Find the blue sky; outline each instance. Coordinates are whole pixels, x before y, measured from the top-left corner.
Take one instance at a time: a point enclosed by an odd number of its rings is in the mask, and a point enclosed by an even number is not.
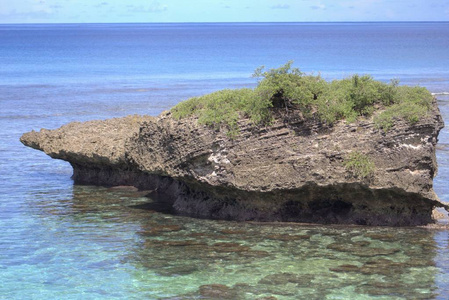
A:
[[[70,0],[0,0],[0,23],[86,23],[145,22],[294,22],[359,21],[449,21],[449,0],[216,0]]]

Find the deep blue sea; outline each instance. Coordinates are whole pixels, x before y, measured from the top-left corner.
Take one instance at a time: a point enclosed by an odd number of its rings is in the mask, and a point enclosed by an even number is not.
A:
[[[319,73],[328,80],[347,77],[355,73],[372,75],[379,80],[400,79],[401,84],[424,86],[437,95],[445,121],[449,122],[449,81],[449,23],[292,23],[120,24],[0,25],[0,299],[219,299],[263,299],[387,299],[449,299],[449,231],[417,228],[387,228],[242,223],[193,219],[143,209],[152,199],[145,197],[146,193],[129,188],[110,188],[74,185],[71,179],[72,169],[68,163],[51,159],[42,153],[25,147],[18,141],[22,133],[43,128],[56,128],[68,122],[117,117],[133,114],[156,115],[185,99],[220,89],[256,86],[251,74],[259,66],[278,67],[290,60],[303,71]],[[435,180],[435,190],[442,200],[449,202],[449,132],[445,128],[440,134],[438,153],[439,173]]]

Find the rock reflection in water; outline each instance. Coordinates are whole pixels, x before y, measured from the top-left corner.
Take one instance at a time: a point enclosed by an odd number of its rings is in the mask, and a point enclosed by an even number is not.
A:
[[[134,228],[132,243],[126,247],[126,253],[121,255],[122,264],[132,264],[135,284],[154,298],[171,299],[318,299],[334,298],[355,299],[359,297],[366,299],[440,299],[445,288],[437,285],[438,266],[435,262],[439,248],[434,239],[435,231],[419,228],[408,228],[321,226],[281,223],[244,223],[195,219],[158,212],[157,207],[145,194],[135,190],[82,187],[75,186],[72,205],[73,215],[86,215],[97,214],[97,218],[91,218],[92,222],[108,221],[128,224],[121,229]]]

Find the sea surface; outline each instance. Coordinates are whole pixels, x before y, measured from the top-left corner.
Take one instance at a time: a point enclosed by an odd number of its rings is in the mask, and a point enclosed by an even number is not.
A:
[[[402,84],[423,86],[436,93],[445,121],[449,122],[449,86],[449,23],[300,23],[106,24],[0,25],[0,299],[197,299],[201,298],[254,299],[271,296],[275,299],[449,299],[449,231],[417,228],[366,227],[244,223],[193,219],[145,209],[152,200],[133,188],[111,188],[74,185],[71,179],[72,169],[68,163],[52,159],[40,152],[24,146],[18,141],[22,133],[43,128],[53,129],[69,122],[125,116],[129,114],[156,115],[187,98],[225,88],[254,87],[256,82],[250,75],[261,64],[273,69],[291,60],[303,71],[319,73],[328,80],[343,78],[355,73],[372,75],[376,79],[386,81],[396,77]],[[443,201],[449,202],[449,132],[443,128],[437,153],[439,172],[435,180],[435,190]]]

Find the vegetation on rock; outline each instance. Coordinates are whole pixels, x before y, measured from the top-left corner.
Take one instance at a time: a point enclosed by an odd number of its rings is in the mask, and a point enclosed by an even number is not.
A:
[[[354,151],[349,154],[345,161],[344,165],[347,170],[351,172],[357,177],[362,178],[366,178],[372,175],[375,170],[375,166],[368,156],[364,154],[357,151]]]
[[[294,113],[305,119],[317,119],[326,124],[331,125],[339,120],[345,120],[350,123],[354,122],[360,117],[371,117],[376,110],[383,111],[375,115],[374,120],[378,127],[387,130],[392,127],[395,119],[404,119],[411,123],[415,123],[427,114],[431,106],[433,97],[427,89],[420,87],[399,86],[397,80],[392,80],[389,84],[374,80],[370,75],[357,75],[344,79],[327,82],[319,75],[308,75],[302,72],[297,68],[292,68],[292,61],[279,68],[266,71],[262,66],[254,72],[253,77],[259,78],[257,86],[253,89],[222,90],[206,95],[189,99],[173,107],[171,111],[174,118],[179,119],[191,116],[197,116],[199,123],[213,126],[218,129],[226,126],[230,135],[234,135],[238,130],[237,122],[241,116],[247,117],[256,124],[268,124],[272,120],[274,108],[285,109],[285,113]]]

